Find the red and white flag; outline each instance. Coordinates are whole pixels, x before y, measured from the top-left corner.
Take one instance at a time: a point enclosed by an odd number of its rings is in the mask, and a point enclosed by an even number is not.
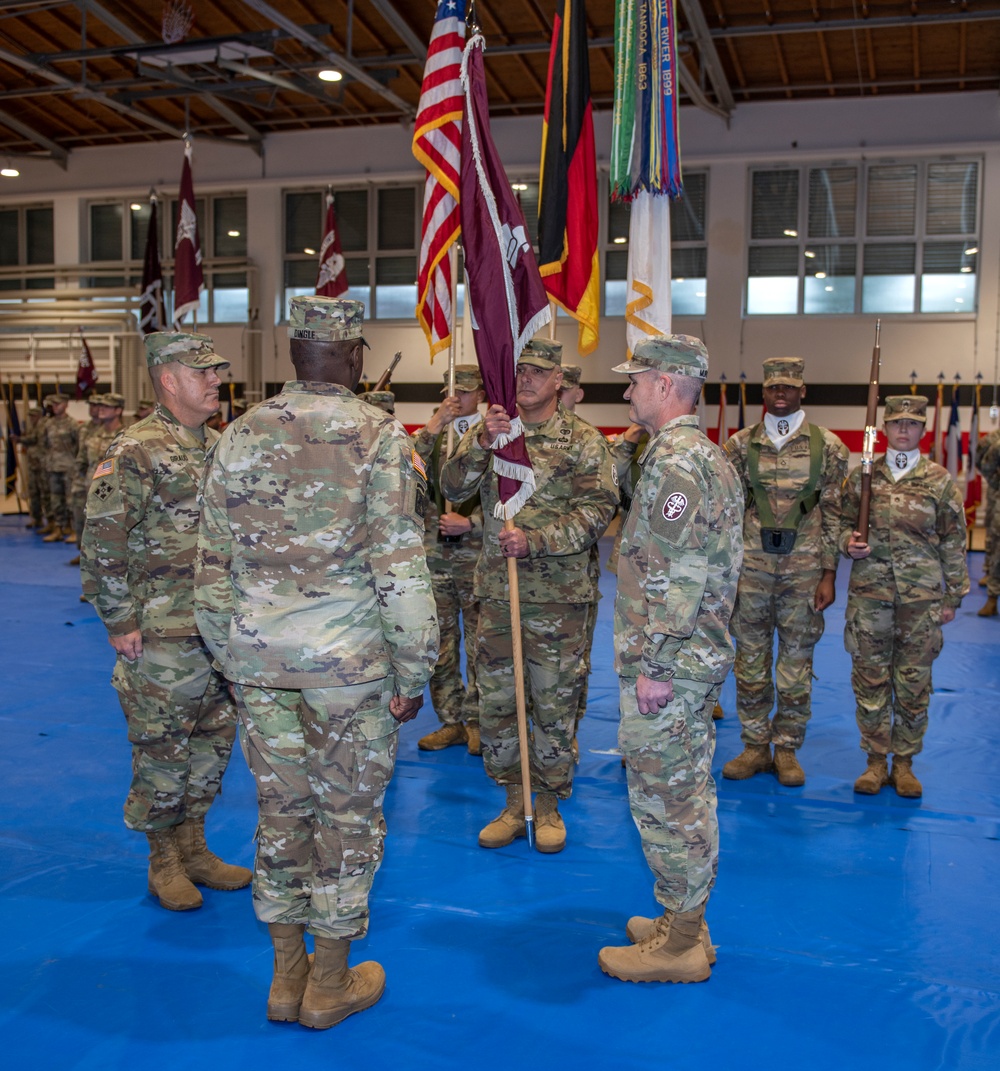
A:
[[[342,252],[334,207],[334,199],[332,193],[327,193],[326,200],[327,207],[323,237],[319,255],[319,270],[316,285],[316,295],[334,298],[348,291],[348,282],[346,272],[346,264]]]
[[[431,357],[450,346],[453,320],[452,297],[453,279],[449,250],[460,234],[459,189],[461,164],[462,88],[460,78],[465,21],[465,0],[440,0],[429,45],[412,145],[413,154],[427,170],[424,193],[421,246],[418,267],[418,299],[415,314],[427,338]]]
[[[473,328],[476,352],[487,396],[491,403],[503,405],[511,419],[512,433],[492,445],[500,499],[496,514],[506,520],[515,516],[536,486],[516,405],[515,364],[524,346],[551,317],[548,298],[541,279],[523,215],[491,137],[483,60],[483,38],[476,34],[466,45],[462,62],[462,84],[465,94],[461,162],[461,219],[467,281],[466,302]]]
[[[80,327],[81,352],[79,356],[76,383],[76,399],[82,399],[97,385],[98,377],[94,360],[88,344]]]
[[[189,311],[197,312],[201,291],[204,287],[201,252],[198,231],[191,165],[192,148],[190,141],[186,141],[179,196],[178,217],[175,246],[174,291],[174,326],[179,329],[180,322]]]

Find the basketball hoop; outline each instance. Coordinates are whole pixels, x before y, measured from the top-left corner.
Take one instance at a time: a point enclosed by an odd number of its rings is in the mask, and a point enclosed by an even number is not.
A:
[[[190,6],[183,0],[166,0],[163,7],[162,26],[162,39],[167,44],[176,44],[185,38],[193,23],[193,12]]]

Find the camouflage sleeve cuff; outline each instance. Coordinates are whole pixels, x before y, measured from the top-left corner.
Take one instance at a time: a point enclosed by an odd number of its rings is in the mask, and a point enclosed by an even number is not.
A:
[[[644,656],[641,660],[640,665],[641,674],[654,681],[668,681],[672,679],[674,672],[672,663],[667,665],[657,662],[652,662]]]
[[[140,626],[136,617],[130,615],[128,618],[110,623],[105,621],[105,625],[109,636],[123,636],[139,630]]]
[[[960,608],[963,596],[959,595],[946,595],[943,598],[942,602],[945,607],[954,609],[956,610]]]

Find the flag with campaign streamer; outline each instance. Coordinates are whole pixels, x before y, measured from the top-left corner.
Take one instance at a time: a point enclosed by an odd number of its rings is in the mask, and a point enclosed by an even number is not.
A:
[[[319,268],[316,286],[316,295],[334,298],[346,292],[348,288],[345,260],[342,253],[341,243],[337,227],[333,195],[329,191],[326,196],[326,212],[323,237],[319,255]]]
[[[535,482],[516,405],[515,366],[523,347],[552,316],[522,213],[493,142],[490,128],[483,62],[483,38],[476,33],[465,46],[461,73],[465,104],[462,126],[461,178],[461,222],[467,285],[466,302],[473,329],[476,352],[487,396],[492,404],[503,405],[511,421],[511,432],[493,443],[493,468],[498,477],[497,516],[510,520],[533,493]]]
[[[677,108],[676,12],[673,0],[616,0],[615,88],[610,175],[612,199],[631,202],[626,301],[626,341],[629,354],[643,338],[671,330],[670,199],[682,194]]]
[[[578,352],[585,357],[598,346],[600,290],[596,156],[590,90],[586,11],[583,0],[563,0],[562,11],[555,16],[550,56],[544,115],[538,215],[539,268],[548,296],[578,321]]]
[[[181,321],[188,312],[193,312],[196,316],[204,281],[191,165],[192,149],[190,141],[186,139],[179,194],[177,227],[175,243],[174,292],[174,306],[173,323],[178,330]]]
[[[427,338],[432,362],[435,355],[450,346],[453,328],[453,278],[450,251],[460,232],[459,190],[463,97],[460,77],[465,26],[465,0],[439,0],[426,61],[412,145],[413,155],[426,168],[417,287],[418,298],[415,314]]]
[[[164,329],[166,325],[163,302],[163,277],[158,245],[158,226],[157,197],[150,196],[150,217],[148,223],[141,288],[140,305],[140,329],[144,335]]]
[[[94,360],[90,348],[80,328],[81,351],[79,355],[76,382],[76,399],[83,399],[97,385],[98,377]]]

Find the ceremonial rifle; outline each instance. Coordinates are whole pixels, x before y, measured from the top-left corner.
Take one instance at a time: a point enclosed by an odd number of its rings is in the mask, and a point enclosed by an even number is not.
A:
[[[857,529],[860,533],[860,541],[864,543],[868,542],[872,475],[877,431],[876,423],[879,394],[880,352],[880,319],[877,318],[875,340],[872,357],[863,445],[860,503]]]
[[[402,355],[401,351],[397,351],[393,358],[391,363],[372,389],[373,392],[383,391],[387,389],[391,381],[391,377],[394,371],[401,359]]]

